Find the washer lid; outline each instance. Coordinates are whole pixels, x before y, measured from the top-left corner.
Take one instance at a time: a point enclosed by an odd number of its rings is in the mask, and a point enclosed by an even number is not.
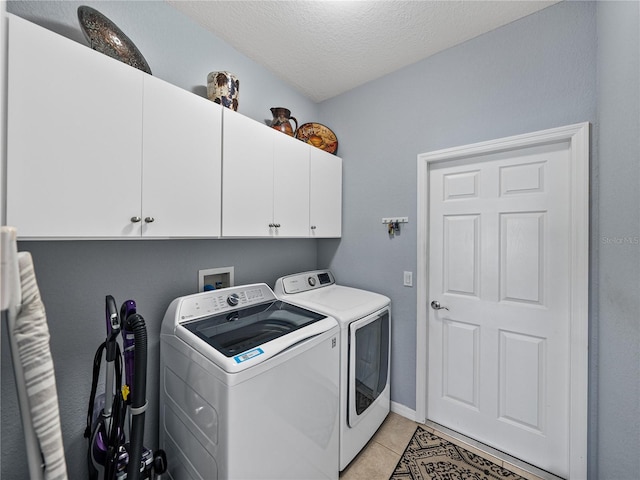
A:
[[[259,364],[299,343],[332,329],[337,326],[335,319],[282,301],[275,301],[179,324],[175,329],[176,336],[184,341],[228,373],[237,373]]]
[[[280,294],[280,297],[291,303],[313,310],[319,311],[334,318],[343,323],[359,319],[364,317],[389,305],[391,300],[384,295],[364,290],[334,284],[326,287],[293,294]]]
[[[250,350],[323,319],[325,315],[317,313],[280,301],[274,301],[238,310],[234,310],[226,314],[220,314],[184,324],[185,328],[227,357],[233,357]]]

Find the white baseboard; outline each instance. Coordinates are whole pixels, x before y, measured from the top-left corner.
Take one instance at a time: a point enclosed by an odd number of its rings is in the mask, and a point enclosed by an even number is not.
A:
[[[396,402],[391,401],[391,411],[395,413],[416,422],[416,411]]]

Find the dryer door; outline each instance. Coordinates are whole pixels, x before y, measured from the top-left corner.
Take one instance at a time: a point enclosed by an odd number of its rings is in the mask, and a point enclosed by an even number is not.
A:
[[[373,405],[385,388],[388,382],[389,372],[390,326],[389,309],[381,311],[357,321],[353,322],[349,325],[348,419],[349,427],[355,426],[366,414],[371,405]]]

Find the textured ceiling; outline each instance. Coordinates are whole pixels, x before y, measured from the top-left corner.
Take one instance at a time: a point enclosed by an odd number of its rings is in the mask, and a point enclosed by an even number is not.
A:
[[[314,101],[320,102],[415,62],[556,3],[559,0],[539,1],[504,0],[500,1],[455,0],[443,1],[426,0],[408,1],[399,0],[321,1],[244,1],[166,0],[170,5],[187,15],[244,54],[265,67]]]

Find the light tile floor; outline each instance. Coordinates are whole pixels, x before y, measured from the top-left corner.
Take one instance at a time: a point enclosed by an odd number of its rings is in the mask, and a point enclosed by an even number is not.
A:
[[[388,480],[395,468],[405,449],[419,424],[402,416],[391,412],[374,436],[360,453],[340,475],[340,480]],[[516,473],[529,480],[560,480],[560,478],[538,469],[521,461],[434,423],[428,422],[423,427],[447,440],[496,463]]]

